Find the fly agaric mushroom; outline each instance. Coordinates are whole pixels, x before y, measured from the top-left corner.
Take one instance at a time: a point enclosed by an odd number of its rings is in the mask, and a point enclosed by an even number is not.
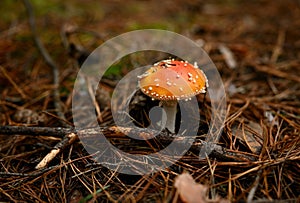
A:
[[[171,133],[175,133],[175,125],[177,106],[177,100],[190,100],[192,96],[194,96],[201,93],[205,93],[208,86],[207,78],[201,69],[199,69],[196,62],[192,65],[186,61],[180,61],[172,59],[168,59],[156,63],[148,70],[142,75],[138,76],[139,80],[139,85],[142,92],[153,99],[161,100],[159,105],[166,111],[167,119],[165,128],[167,128]]]

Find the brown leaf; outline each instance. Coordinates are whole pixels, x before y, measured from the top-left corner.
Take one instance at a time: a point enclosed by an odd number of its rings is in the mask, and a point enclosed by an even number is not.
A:
[[[208,186],[202,184],[196,183],[192,176],[191,175],[187,173],[183,173],[175,178],[175,182],[174,185],[177,190],[182,201],[186,203],[229,203],[229,201],[225,199],[218,197],[215,199],[209,199],[207,195],[208,187]]]
[[[263,135],[263,130],[260,124],[255,122],[246,120],[247,121],[242,121],[239,126],[234,126],[232,129],[233,135],[234,135],[239,139],[245,142],[247,146],[253,153],[258,154],[260,153],[262,147]]]
[[[191,175],[187,173],[183,173],[175,178],[175,182],[174,185],[178,192],[182,201],[188,203],[204,203],[208,202],[206,200],[207,186],[200,184],[198,184],[196,183]]]

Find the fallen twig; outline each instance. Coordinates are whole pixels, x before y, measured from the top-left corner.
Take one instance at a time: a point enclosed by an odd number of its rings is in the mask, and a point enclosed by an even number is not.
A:
[[[58,127],[54,128],[50,127],[37,127],[17,126],[0,126],[0,134],[5,135],[21,135],[40,136],[44,136],[61,137],[65,136],[67,134],[74,132],[74,129],[72,128],[64,128]]]
[[[72,133],[65,135],[64,138],[59,143],[55,145],[51,151],[39,162],[35,168],[37,169],[41,169],[48,165],[48,163],[52,161],[56,156],[58,154],[67,146],[73,143],[78,138],[76,134]]]
[[[178,135],[175,136],[167,131],[157,132],[159,131],[138,128],[120,127],[115,126],[83,129],[76,130],[73,128],[64,128],[36,127],[14,126],[0,126],[0,134],[5,135],[16,135],[41,136],[64,137],[53,149],[50,153],[53,155],[48,155],[43,159],[49,160],[49,156],[53,158],[64,148],[68,145],[72,144],[77,138],[77,136],[84,139],[88,138],[91,139],[93,138],[98,139],[101,134],[105,136],[108,139],[132,139],[127,135],[133,134],[137,135],[141,138],[146,140],[150,139],[154,139],[159,140],[160,143],[165,143],[176,142],[179,144],[188,140],[186,139],[195,139],[190,149],[197,152],[203,147],[206,148],[213,149],[209,155],[219,160],[226,161],[237,161],[239,162],[244,161],[248,162],[251,161],[255,161],[256,158],[250,155],[246,154],[242,152],[230,150],[223,147],[217,144],[213,143],[209,143],[199,139],[199,137]]]
[[[227,66],[231,69],[235,69],[237,65],[237,63],[235,59],[233,54],[229,48],[223,44],[220,44],[219,47],[220,52],[223,54],[225,62],[226,62]]]
[[[33,8],[32,5],[29,0],[23,0],[25,7],[29,17],[29,22],[30,26],[34,39],[34,41],[38,49],[42,55],[47,65],[52,69],[54,89],[53,95],[54,99],[54,105],[56,109],[58,115],[60,119],[61,124],[66,127],[67,126],[66,122],[61,122],[66,120],[66,119],[62,111],[62,108],[60,99],[59,88],[58,90],[59,84],[59,70],[53,59],[52,59],[47,50],[44,46],[39,37],[36,29],[36,25]]]

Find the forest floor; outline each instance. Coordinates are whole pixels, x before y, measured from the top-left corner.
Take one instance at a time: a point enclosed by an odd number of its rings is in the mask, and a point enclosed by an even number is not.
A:
[[[185,202],[194,202],[222,202],[299,202],[300,186],[300,32],[300,2],[295,0],[279,1],[256,0],[252,1],[233,0],[219,1],[182,0],[168,1],[139,1],[129,0],[125,2],[105,0],[45,1],[31,0],[32,10],[27,0],[21,1],[1,0],[0,5],[0,98],[0,202]],[[91,134],[96,137],[97,132],[86,131],[76,132],[73,127],[72,102],[74,83],[81,64],[93,50],[110,39],[123,33],[146,28],[169,30],[185,36],[201,45],[217,67],[223,82],[226,93],[226,118],[220,138],[215,144],[218,148],[204,158],[199,160],[199,147],[205,145],[205,137],[208,133],[212,107],[209,93],[203,101],[203,95],[198,98],[201,117],[200,127],[191,148],[170,166],[149,174],[131,175],[120,173],[96,162],[86,150],[82,140],[77,138],[77,134]],[[125,56],[114,64],[100,83],[95,102],[100,128],[109,141],[120,149],[131,153],[150,154],[166,147],[172,142],[180,144],[183,140],[173,138],[168,132],[163,132],[154,139],[147,141],[134,140],[115,128],[115,123],[111,111],[110,98],[118,82],[138,64],[150,65],[162,56],[152,52],[146,52]],[[149,124],[148,110],[158,103],[137,92],[130,105],[131,115],[141,126]],[[139,135],[148,134],[132,127],[126,130]],[[193,180],[179,175],[183,173],[189,173]],[[49,161],[44,159],[50,151],[53,156]],[[173,162],[172,157],[161,158]],[[112,161],[107,156],[107,162]]]

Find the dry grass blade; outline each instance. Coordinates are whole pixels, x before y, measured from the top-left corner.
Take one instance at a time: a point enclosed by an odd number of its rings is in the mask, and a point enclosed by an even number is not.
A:
[[[27,97],[21,88],[18,87],[18,86],[14,81],[9,75],[3,66],[0,65],[0,69],[4,75],[9,81],[20,95],[21,95],[23,99],[26,99]]]

